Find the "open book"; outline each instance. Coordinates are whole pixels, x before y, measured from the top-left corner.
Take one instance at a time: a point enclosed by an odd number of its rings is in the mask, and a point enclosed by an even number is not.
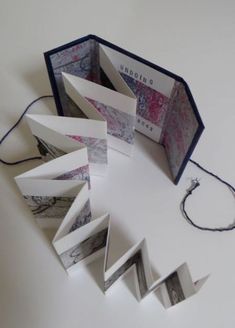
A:
[[[135,129],[164,146],[175,183],[177,183],[188,159],[202,131],[203,126],[186,83],[180,78],[94,36],[89,36],[51,51],[45,54],[59,116],[47,115],[27,115],[27,120],[39,152],[44,163],[39,166],[17,176],[15,180],[34,217],[43,229],[57,229],[52,243],[65,269],[69,274],[75,272],[78,267],[94,260],[100,255],[104,256],[103,275],[103,289],[106,293],[117,280],[134,268],[137,295],[140,300],[154,291],[162,304],[167,308],[176,304],[195,294],[207,278],[194,283],[185,263],[163,277],[155,281],[152,275],[145,238],[126,251],[112,266],[108,267],[108,257],[110,240],[110,219],[108,213],[95,220],[92,216],[89,194],[90,184],[90,174],[104,174],[107,166],[107,152],[108,146],[129,155],[133,149]]]
[[[45,59],[56,104],[59,115],[88,119],[98,122],[107,122],[107,145],[128,155],[132,152],[134,141],[134,130],[138,131],[160,144],[164,146],[173,180],[177,184],[202,132],[204,127],[188,85],[182,78],[94,35],[89,35],[82,38],[52,50],[45,53]]]
[[[136,272],[134,277],[136,286],[137,298],[141,300],[151,292],[155,292],[162,304],[167,308],[178,303],[195,294],[206,278],[194,283],[190,275],[187,265],[183,264],[164,277],[155,281],[152,276],[150,263],[145,238],[125,252],[112,266],[108,267],[108,256],[110,240],[110,219],[108,213],[95,220],[92,216],[89,191],[90,187],[90,172],[95,171],[101,173],[107,164],[107,130],[106,121],[98,121],[67,117],[61,117],[49,115],[27,115],[27,120],[37,147],[44,163],[14,178],[26,202],[38,224],[44,229],[57,230],[52,242],[55,249],[66,271],[70,274],[76,271],[78,267],[94,260],[102,254],[104,259],[103,272],[103,289],[106,293],[119,279],[132,269]]]

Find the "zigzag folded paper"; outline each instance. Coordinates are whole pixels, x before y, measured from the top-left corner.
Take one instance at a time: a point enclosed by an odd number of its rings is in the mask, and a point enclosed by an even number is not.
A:
[[[104,76],[106,77],[102,85],[76,75],[69,74],[66,70],[62,70],[63,67],[59,66],[56,70],[56,75],[58,79],[58,85],[61,90],[63,90],[65,99],[69,99],[70,110],[73,112],[73,108],[76,108],[77,112],[70,116],[81,117],[91,119],[93,120],[93,126],[95,127],[95,120],[107,122],[108,145],[113,148],[128,155],[130,155],[132,151],[134,142],[134,132],[137,100],[134,94],[116,70],[101,47],[99,50],[99,65],[101,68]],[[57,63],[61,66],[60,59]],[[84,68],[85,72],[87,69],[85,66]],[[106,82],[110,80],[112,82]]]
[[[106,121],[99,121],[90,119],[72,118],[66,118],[50,115],[29,115],[28,113],[27,117],[30,128],[38,143],[38,149],[44,161],[54,158],[79,149],[87,148],[88,156],[88,161],[85,165],[89,162],[90,172],[93,174],[103,175],[106,170],[108,160],[107,155],[107,125]],[[78,151],[77,155],[71,155],[71,161],[76,168],[76,163],[79,164],[79,158],[85,155],[79,155],[83,153]],[[67,160],[67,165],[69,165],[69,160]]]
[[[103,274],[104,278],[104,292],[108,291],[115,282],[134,267],[137,296],[140,300],[152,292],[155,292],[161,303],[167,308],[178,303],[195,294],[206,278],[202,279],[194,284],[188,269],[185,263],[161,279],[153,281],[145,239],[136,244],[117,260],[111,267],[107,267],[110,238],[110,220],[108,214],[93,220],[91,210],[89,195],[90,182],[88,156],[89,147],[79,143],[69,136],[76,135],[76,124],[67,125],[72,119],[76,123],[77,119],[55,117],[42,115],[27,115],[28,121],[45,163],[16,177],[16,182],[26,202],[40,226],[45,229],[58,227],[52,243],[65,269],[70,274],[76,271],[79,266],[89,263],[103,254],[104,258]],[[58,118],[60,123],[59,133],[56,131],[58,126]],[[91,154],[94,149],[90,149]],[[103,125],[101,131],[103,132]]]
[[[164,146],[174,182],[177,183],[204,127],[189,89],[183,79],[95,36],[91,35],[45,53],[45,57],[59,116],[47,115],[27,115],[28,123],[42,158],[45,163],[16,177],[15,180],[35,218],[42,228],[58,228],[52,243],[64,267],[69,274],[75,272],[78,267],[94,260],[99,256],[104,255],[104,265],[103,269],[104,281],[103,289],[106,293],[116,281],[134,267],[135,279],[138,299],[142,299],[154,291],[162,304],[167,308],[180,302],[196,293],[207,278],[201,279],[195,284],[192,280],[187,265],[183,264],[164,277],[155,281],[152,276],[145,239],[135,245],[117,260],[110,268],[107,264],[110,240],[110,220],[108,214],[96,219],[92,218],[89,196],[90,174],[104,175],[108,161],[107,150],[109,146],[130,156],[134,145],[134,133],[135,129]]]
[[[108,145],[126,154],[131,154],[134,142],[134,129],[140,132],[164,147],[174,182],[177,184],[204,128],[202,121],[187,83],[180,77],[129,52],[94,35],[89,35],[44,53],[49,76],[57,108],[58,114],[63,116],[80,117],[85,117],[90,119],[107,121]]]
[[[135,278],[136,294],[139,301],[152,292],[156,292],[157,296],[164,306],[167,308],[178,303],[195,294],[204,282],[206,278],[202,279],[196,283],[193,283],[187,264],[183,264],[164,277],[156,281],[153,280],[147,248],[146,241],[143,240],[135,245],[117,260],[111,267],[107,268],[107,263],[110,239],[110,222],[109,215],[105,215],[88,223],[80,214],[80,219],[86,223],[75,230],[70,228],[74,226],[74,208],[70,209],[56,234],[53,240],[53,244],[65,268],[70,274],[77,271],[78,266],[90,263],[103,254],[104,260],[103,272],[104,280],[103,289],[106,294],[109,288],[131,269],[135,269]]]

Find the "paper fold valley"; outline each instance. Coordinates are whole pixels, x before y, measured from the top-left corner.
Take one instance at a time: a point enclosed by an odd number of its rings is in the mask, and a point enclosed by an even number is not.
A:
[[[165,152],[174,183],[177,184],[194,149],[204,128],[198,110],[187,83],[180,77],[94,35],[89,35],[44,53],[53,92],[55,98],[58,114],[63,116],[78,117],[107,122],[107,141],[108,146],[130,156],[134,145],[134,130],[140,132],[156,142],[164,146]]]
[[[87,149],[83,144],[78,145],[76,140],[67,136],[67,121],[71,118],[65,118],[65,124],[60,126],[60,132],[54,131],[51,116],[42,116],[38,119],[34,116],[29,115],[28,120],[41,154],[47,162],[16,177],[16,182],[26,202],[39,225],[44,229],[58,228],[52,243],[66,271],[70,274],[77,272],[78,268],[93,261],[98,257],[103,256],[104,260],[103,269],[103,289],[105,293],[122,277],[132,269],[135,275],[136,295],[139,300],[145,297],[151,292],[155,292],[160,301],[166,308],[176,304],[193,295],[197,291],[190,275],[186,264],[184,264],[166,276],[154,282],[151,271],[146,242],[144,239],[125,252],[111,267],[107,267],[109,252],[109,245],[112,241],[110,234],[110,219],[108,213],[93,220],[89,195],[90,184],[89,163]],[[197,287],[203,284],[198,280]],[[71,124],[72,133],[76,132]],[[55,118],[60,120],[64,118]]]
[[[133,277],[136,289],[136,296],[139,301],[146,297],[151,293],[154,292],[159,300],[166,309],[183,301],[197,292],[199,288],[204,282],[206,278],[200,280],[194,283],[191,276],[186,262],[165,276],[155,281],[153,280],[147,246],[145,239],[136,244],[128,250],[110,267],[107,266],[109,254],[109,246],[112,241],[112,236],[110,236],[110,218],[107,213],[96,219],[92,218],[88,184],[75,181],[40,180],[28,181],[23,184],[21,179],[16,179],[18,185],[21,190],[26,201],[34,216],[41,227],[45,229],[56,227],[52,219],[59,220],[58,225],[58,229],[53,239],[52,243],[65,269],[69,275],[79,274],[78,269],[103,255],[103,290],[106,294],[114,284],[115,284],[131,270],[134,272]],[[34,183],[36,187],[33,190],[30,183]]]
[[[104,259],[103,272],[103,289],[105,293],[122,277],[133,269],[138,300],[143,298],[153,291],[164,307],[168,308],[195,294],[207,278],[193,282],[187,264],[183,264],[165,276],[155,281],[152,276],[146,241],[142,240],[124,253],[112,266],[108,268],[109,245],[112,241],[110,234],[110,216],[106,214],[93,220],[89,195],[90,183],[90,174],[105,175],[108,163],[108,146],[113,148],[127,155],[131,155],[134,145],[134,129],[138,131],[164,146],[174,182],[177,183],[204,127],[189,89],[183,79],[95,36],[91,35],[47,52],[45,57],[59,116],[47,115],[27,115],[27,120],[39,152],[44,163],[14,178],[33,215],[41,227],[47,229],[56,227],[57,231],[52,242],[64,268],[71,275],[82,265],[89,263],[102,255]]]

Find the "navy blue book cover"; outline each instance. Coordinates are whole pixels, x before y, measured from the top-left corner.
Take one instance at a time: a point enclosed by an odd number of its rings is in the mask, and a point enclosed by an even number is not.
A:
[[[129,143],[133,143],[133,137],[130,131],[133,124],[136,130],[164,146],[170,169],[174,183],[177,184],[194,149],[202,133],[204,126],[189,88],[184,79],[121,48],[94,35],[89,35],[49,51],[44,54],[57,109],[58,115],[74,117],[86,117],[82,109],[66,94],[62,73],[67,73],[106,87],[112,90],[117,90],[112,80],[112,72],[110,74],[104,69],[100,54],[101,49],[112,65],[110,70],[118,72],[137,100],[135,123],[131,116],[116,109],[105,106],[105,104],[89,99],[90,103],[104,118],[107,122],[108,128],[108,134],[124,140]]]

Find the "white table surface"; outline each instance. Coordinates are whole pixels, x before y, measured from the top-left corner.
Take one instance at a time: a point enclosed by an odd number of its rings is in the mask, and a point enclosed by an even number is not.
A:
[[[37,161],[10,167],[1,165],[0,187],[0,328],[91,327],[207,327],[234,327],[235,289],[235,231],[224,233],[211,233],[196,230],[183,219],[179,209],[179,204],[193,176],[201,178],[201,186],[187,203],[189,212],[195,221],[203,225],[226,225],[234,221],[235,205],[234,198],[228,190],[189,163],[177,187],[169,179],[164,153],[160,147],[138,134],[132,159],[110,149],[108,175],[104,178],[92,177],[92,209],[96,216],[108,211],[112,217],[110,264],[136,242],[145,237],[147,241],[151,263],[154,271],[164,275],[183,262],[188,262],[194,280],[210,273],[210,278],[198,294],[167,311],[162,308],[154,293],[139,304],[133,294],[131,274],[116,284],[109,296],[104,296],[99,286],[101,277],[102,261],[90,265],[72,278],[68,278],[47,238],[35,223],[16,186],[12,177],[38,165]],[[51,90],[43,57],[43,52],[88,34],[95,34],[159,65],[183,77],[189,84],[206,128],[193,156],[200,163],[234,184],[235,180],[234,128],[235,124],[235,2],[205,0],[155,1],[98,1],[24,0],[20,1],[2,0],[0,4],[0,36],[1,46],[0,75],[0,131],[1,137],[17,119],[29,102],[41,95],[50,94]],[[28,127],[24,122],[1,147],[1,158],[12,161],[36,154]],[[35,105],[30,113],[55,113],[54,100],[46,100]]]

